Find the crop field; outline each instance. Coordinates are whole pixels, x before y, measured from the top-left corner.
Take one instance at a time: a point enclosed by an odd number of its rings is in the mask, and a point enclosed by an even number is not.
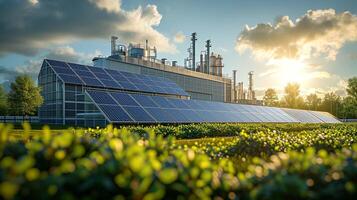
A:
[[[11,125],[0,124],[0,199],[219,199],[356,199],[357,193],[357,123],[347,123],[345,124],[195,124],[171,126],[134,126],[81,129],[51,130],[47,125],[39,130],[32,130],[28,124],[24,124],[23,129],[13,129]]]

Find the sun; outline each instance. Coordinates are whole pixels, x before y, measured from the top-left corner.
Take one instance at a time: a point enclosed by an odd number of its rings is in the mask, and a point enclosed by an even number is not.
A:
[[[271,64],[275,65],[277,68],[277,76],[278,80],[277,80],[281,85],[282,86],[286,86],[287,84],[292,82],[300,84],[300,85],[307,81],[307,80],[309,76],[308,72],[306,71],[307,65],[302,61],[290,59],[281,59],[273,61]]]

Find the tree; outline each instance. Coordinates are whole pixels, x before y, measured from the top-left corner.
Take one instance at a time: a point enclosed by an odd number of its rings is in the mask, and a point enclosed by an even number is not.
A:
[[[349,97],[344,98],[342,104],[341,115],[340,117],[344,119],[357,119],[357,101],[353,98],[351,96],[347,96]]]
[[[276,91],[272,88],[268,88],[265,92],[265,94],[263,98],[264,102],[265,105],[270,106],[277,106],[278,104],[278,97]]]
[[[299,97],[300,91],[300,86],[296,83],[288,83],[288,84],[285,88],[285,95],[282,101],[282,104],[287,107],[292,108],[301,108],[303,105],[303,99],[300,95]]]
[[[349,96],[350,96],[356,100],[357,100],[357,77],[352,77],[354,78],[350,78],[348,81],[348,85],[346,90]]]
[[[326,93],[323,99],[321,107],[323,111],[329,112],[330,113],[338,117],[344,117],[340,115],[342,114],[341,110],[342,106],[341,101],[340,95],[339,97],[336,93],[332,92],[329,92],[331,93]]]
[[[9,92],[8,99],[9,107],[12,114],[17,115],[27,116],[28,115],[33,115],[39,106],[43,103],[43,99],[40,93],[40,88],[35,86],[34,82],[29,75],[23,75],[17,77],[14,83],[11,83],[11,91]]]
[[[0,115],[6,115],[7,113],[7,107],[8,109],[7,102],[7,95],[2,85],[0,85]]]
[[[305,105],[306,105],[308,109],[313,110],[318,110],[318,109],[321,105],[322,100],[315,94],[311,94],[306,97],[306,101]]]

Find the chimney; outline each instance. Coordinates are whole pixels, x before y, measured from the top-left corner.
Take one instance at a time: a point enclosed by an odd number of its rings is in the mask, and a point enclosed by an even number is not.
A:
[[[192,69],[194,72],[196,67],[195,54],[195,43],[197,39],[196,36],[197,35],[195,31],[194,34],[193,32],[191,36],[192,46]]]
[[[116,53],[116,40],[119,38],[115,36],[111,36],[111,55],[115,55]]]
[[[204,72],[204,67],[203,56],[204,56],[201,52],[200,57],[200,63],[199,70],[200,72]]]
[[[237,70],[233,70],[233,87],[234,95],[233,96],[234,102],[237,102],[237,97],[236,82],[236,74]]]
[[[206,50],[207,48],[206,53],[207,58],[206,60],[207,74],[210,74],[210,52],[211,42],[212,41],[208,40],[206,42]]]

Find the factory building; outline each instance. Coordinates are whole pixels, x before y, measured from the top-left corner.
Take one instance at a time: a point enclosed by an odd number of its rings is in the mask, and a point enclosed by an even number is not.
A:
[[[200,61],[196,63],[195,56],[195,48],[196,34],[193,34],[191,47],[189,49],[189,57],[185,61],[185,66],[178,66],[176,61],[169,62],[165,59],[157,60],[157,48],[149,46],[149,42],[146,41],[145,45],[137,44],[130,44],[126,46],[122,44],[117,44],[117,37],[112,37],[111,42],[111,55],[107,57],[94,57],[93,62],[95,67],[102,67],[144,75],[151,75],[166,78],[174,82],[184,89],[189,94],[192,99],[223,102],[232,102],[232,83],[231,78],[224,77],[222,72],[223,64],[223,58],[219,55],[215,54],[210,51],[211,44],[208,39],[206,43],[206,51],[201,53],[200,57]]]

